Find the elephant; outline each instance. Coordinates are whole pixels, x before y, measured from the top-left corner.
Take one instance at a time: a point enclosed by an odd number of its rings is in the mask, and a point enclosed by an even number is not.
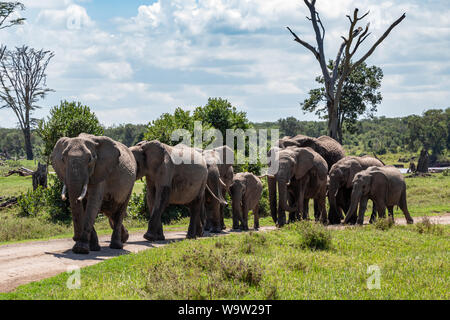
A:
[[[319,138],[315,138],[299,134],[299,135],[292,137],[287,136],[282,138],[278,140],[278,148],[285,148],[290,146],[305,147],[309,147],[322,156],[327,163],[329,171],[333,164],[345,157],[345,151],[339,142],[330,137],[326,136],[320,136]]]
[[[283,149],[278,149],[274,148],[269,151],[270,160],[269,167],[273,161],[278,161],[278,170],[267,174],[268,179],[269,197],[272,218],[279,226],[283,226],[286,222],[285,211],[298,212],[306,216],[304,204],[308,201],[303,201],[309,197],[311,193],[305,192],[309,185],[315,185],[318,194],[311,195],[318,200],[317,205],[317,211],[321,216],[321,221],[326,222],[326,212],[325,203],[328,166],[324,158],[311,148],[301,148],[294,146],[290,146]],[[288,204],[288,194],[297,187],[293,198],[295,201],[296,205]],[[276,188],[278,184],[279,195],[278,208],[277,205]]]
[[[137,166],[133,156],[126,146],[105,136],[96,136],[83,133],[74,138],[63,137],[58,140],[51,155],[52,165],[58,177],[64,184],[61,196],[64,201],[68,192],[74,227],[74,238],[75,244],[72,249],[73,253],[86,254],[91,250],[96,251],[100,250],[98,239],[94,226],[95,219],[100,211],[108,217],[113,230],[110,247],[116,249],[122,249],[124,244],[128,239],[128,232],[122,223],[136,178]]]
[[[194,149],[181,144],[170,146],[156,140],[151,141],[142,141],[134,146],[129,148],[136,160],[138,170],[137,171],[136,180],[146,176],[147,190],[146,197],[149,209],[150,218],[147,232],[143,235],[147,241],[164,240],[161,216],[169,204],[186,205],[190,211],[190,223],[188,229],[187,238],[191,239],[203,235],[203,228],[201,219],[205,209],[205,191],[207,191],[221,203],[226,203],[218,192],[218,187],[211,190],[208,186],[208,171],[207,164],[203,155]],[[218,171],[215,175],[218,179]]]
[[[234,152],[227,145],[216,148],[202,151],[208,166],[208,185],[211,189],[215,189],[211,185],[211,180],[214,184],[219,179],[218,189],[219,187],[218,193],[221,197],[222,202],[217,201],[215,198],[208,193],[206,195],[205,210],[206,208],[206,220],[204,229],[213,233],[217,233],[226,228],[224,221],[224,210],[226,201],[224,200],[227,192],[229,192],[230,187],[233,182],[233,174]],[[218,171],[219,178],[217,179],[217,173]]]
[[[412,225],[413,221],[407,208],[406,193],[406,184],[403,176],[398,169],[392,166],[386,166],[382,167],[372,166],[356,174],[352,181],[353,187],[351,195],[351,203],[345,219],[343,223],[348,223],[356,211],[359,201],[359,212],[357,220],[358,224],[362,225],[367,204],[368,198],[373,201],[380,217],[385,217],[385,211],[387,206],[389,212],[389,216],[393,219],[393,206],[398,205],[405,215],[407,223]]]
[[[378,159],[368,156],[359,157],[353,156],[347,156],[335,163],[332,167],[329,173],[330,183],[329,181],[328,198],[330,206],[328,217],[331,224],[340,224],[343,217],[341,210],[347,212],[350,205],[350,200],[352,188],[353,187],[352,182],[355,175],[359,172],[368,168],[368,167],[375,166],[381,167],[385,165]],[[376,212],[374,206],[371,221],[374,222]],[[352,222],[352,223],[356,223],[356,214]]]
[[[333,164],[345,157],[345,151],[339,142],[330,137],[326,136],[321,136],[317,138],[307,136],[299,134],[295,136],[286,136],[278,140],[278,148],[285,148],[290,146],[305,147],[310,147],[324,158],[328,166],[328,170],[330,170]],[[314,209],[314,213],[315,217],[320,216],[319,210],[315,202]],[[308,211],[308,200],[304,205],[306,211]]]
[[[248,214],[249,210],[252,210],[254,217],[254,229],[259,230],[259,202],[262,194],[263,186],[261,180],[253,174],[248,172],[242,172],[234,175],[233,182],[230,188],[232,203],[233,229],[249,230],[248,225]]]

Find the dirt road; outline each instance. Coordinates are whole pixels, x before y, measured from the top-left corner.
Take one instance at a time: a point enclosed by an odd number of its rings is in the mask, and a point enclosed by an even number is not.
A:
[[[166,240],[150,243],[142,238],[143,232],[130,234],[130,238],[124,246],[123,250],[114,250],[109,248],[110,235],[102,236],[99,239],[102,250],[98,252],[92,252],[87,255],[81,255],[73,254],[71,250],[74,243],[72,239],[61,239],[45,241],[37,241],[5,245],[0,246],[0,292],[8,292],[13,290],[20,285],[50,277],[69,270],[75,267],[83,267],[96,264],[110,258],[125,254],[134,253],[151,248],[163,246],[171,242],[185,239],[186,232],[181,231],[177,232],[165,232]],[[432,217],[431,220],[436,223],[443,224],[450,224],[450,213],[443,216]],[[397,218],[395,224],[405,224],[405,219]],[[275,229],[275,227],[262,227],[259,231],[266,231]],[[235,233],[228,230],[216,236],[221,236]],[[421,218],[414,218],[415,222],[419,222]]]

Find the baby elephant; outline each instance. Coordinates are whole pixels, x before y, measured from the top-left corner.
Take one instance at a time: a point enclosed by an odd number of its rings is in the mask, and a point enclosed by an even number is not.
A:
[[[373,166],[356,174],[352,182],[353,186],[351,197],[351,205],[343,223],[348,223],[353,215],[356,213],[358,202],[360,203],[357,224],[363,224],[364,214],[367,204],[368,198],[373,201],[380,217],[385,217],[386,206],[389,212],[389,216],[393,219],[393,206],[398,205],[404,214],[408,224],[412,224],[413,220],[407,208],[406,193],[406,184],[403,176],[397,168],[391,166],[381,167]]]
[[[232,184],[230,188],[232,203],[233,229],[249,230],[248,225],[248,214],[249,210],[253,210],[254,220],[254,228],[256,231],[259,227],[259,201],[261,197],[263,188],[262,183],[258,177],[251,173],[247,172],[242,172],[234,175]]]

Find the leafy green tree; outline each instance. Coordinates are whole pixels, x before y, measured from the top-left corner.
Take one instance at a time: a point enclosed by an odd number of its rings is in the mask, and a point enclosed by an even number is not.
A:
[[[23,22],[27,19],[23,18],[11,18],[14,12],[25,9],[25,7],[22,3],[18,2],[0,2],[0,30],[17,25],[23,24]],[[6,50],[6,46],[0,45],[0,60],[2,59],[4,54]]]
[[[343,128],[350,133],[356,132],[357,128],[357,121],[360,116],[365,114],[371,118],[377,110],[377,106],[382,100],[381,93],[378,91],[381,85],[381,81],[383,77],[383,71],[378,67],[374,66],[368,67],[365,63],[361,63],[358,67],[353,70],[346,79],[343,84],[342,93],[337,110],[338,127],[337,130],[339,142],[343,142]],[[325,81],[322,75],[315,79],[322,87],[310,90],[309,96],[302,104],[302,109],[306,112],[313,112],[323,119],[328,119],[329,109],[328,111],[326,91],[324,85]],[[330,61],[328,67],[331,71],[333,67],[333,61]]]
[[[294,136],[301,133],[301,122],[299,121],[294,117],[286,117],[288,118],[278,120],[278,124],[280,129],[280,134],[283,136]]]
[[[168,145],[175,145],[181,141],[172,141],[171,137],[173,132],[178,129],[184,129],[188,131],[193,135],[194,131],[194,118],[191,116],[190,111],[186,111],[181,108],[176,108],[173,114],[167,113],[162,114],[159,118],[149,123],[147,131],[144,135],[144,139],[149,141],[153,140],[157,140]]]
[[[120,142],[129,147],[132,146],[141,141],[144,140],[144,134],[147,130],[147,126],[140,124],[136,125],[132,124],[120,124],[122,125],[114,126],[116,125],[106,128],[105,127],[105,131],[104,135],[109,137],[115,140]]]
[[[88,106],[83,105],[79,102],[75,102],[61,101],[60,105],[53,107],[50,111],[50,115],[46,121],[42,120],[39,122],[37,132],[44,142],[44,146],[43,155],[48,159],[58,139],[62,137],[75,137],[82,133],[87,133],[97,135],[104,135],[104,129],[100,124],[96,115],[92,112]]]
[[[248,120],[245,112],[241,111],[237,111],[236,107],[232,106],[231,103],[224,99],[220,98],[209,98],[208,102],[205,106],[196,108],[193,114],[194,120],[199,120],[210,125],[212,127],[220,131],[225,139],[227,129],[240,129],[244,130],[249,129],[251,125]]]
[[[440,155],[447,145],[449,133],[449,107],[447,110],[435,109],[431,109],[424,112],[422,117],[415,115],[409,117],[408,120],[409,139],[410,141],[409,145],[411,149],[414,149],[417,144],[422,146],[423,149],[427,151],[431,150],[432,154],[431,157],[431,161],[436,160],[438,155]]]

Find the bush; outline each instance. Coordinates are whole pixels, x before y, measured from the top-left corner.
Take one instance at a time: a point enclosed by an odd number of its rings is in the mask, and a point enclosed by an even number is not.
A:
[[[71,219],[71,213],[69,203],[70,202],[61,200],[61,192],[63,185],[55,175],[49,175],[49,187],[46,189],[40,186],[35,190],[30,190],[18,197],[18,203],[20,210],[19,215],[23,216],[32,217],[40,216],[53,222],[57,221],[66,223],[70,223]]]
[[[300,237],[300,247],[307,248],[313,250],[327,250],[331,248],[332,240],[330,231],[326,229],[323,225],[318,223],[305,221],[301,221],[296,223],[288,225],[288,228],[292,228],[299,233]]]
[[[444,229],[441,225],[431,222],[432,221],[428,217],[424,217],[421,222],[417,223],[415,226],[417,232],[421,234],[428,234],[441,235],[444,233]]]
[[[374,225],[376,229],[382,230],[385,231],[391,228],[395,223],[393,219],[389,217],[385,218],[377,219]]]

